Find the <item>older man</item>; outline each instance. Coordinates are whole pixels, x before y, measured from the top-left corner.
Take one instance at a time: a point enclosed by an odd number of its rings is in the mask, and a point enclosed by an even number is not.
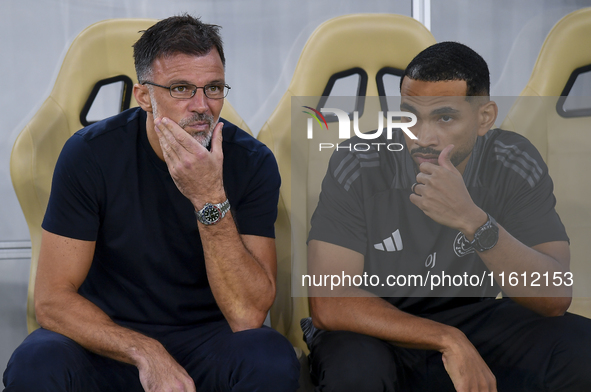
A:
[[[6,391],[234,391],[295,391],[299,366],[290,342],[273,330],[262,325],[275,296],[276,261],[273,229],[280,182],[276,162],[268,149],[243,131],[219,117],[229,86],[225,84],[224,55],[218,28],[186,15],[164,19],[147,30],[133,47],[138,81],[133,93],[140,106],[80,130],[66,144],[56,166],[50,200],[46,214],[36,284],[35,303],[37,318],[42,328],[32,333],[13,354],[4,376]]]

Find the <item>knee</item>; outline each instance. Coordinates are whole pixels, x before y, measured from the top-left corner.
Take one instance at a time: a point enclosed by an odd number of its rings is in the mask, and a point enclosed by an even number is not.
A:
[[[286,338],[271,328],[260,328],[233,334],[241,342],[234,347],[238,349],[239,363],[236,374],[240,374],[238,382],[243,384],[256,385],[259,391],[295,391],[298,387],[298,381],[300,373],[300,365],[293,347]]]
[[[591,336],[588,331],[591,331],[591,320],[578,316],[567,314],[568,315],[552,320],[554,329],[550,336],[555,336],[554,345],[554,349],[551,357],[546,376],[546,383],[549,387],[549,390],[562,391],[591,391],[591,355]]]
[[[548,391],[561,391],[584,392],[591,391],[591,372],[588,370],[591,369],[591,354],[579,355],[571,351],[572,357],[561,356],[552,360],[550,368],[545,377],[545,383]]]
[[[333,392],[359,392],[357,391],[378,392],[384,391],[393,392],[396,384],[396,367],[394,363],[378,363],[371,359],[367,360],[363,360],[354,356],[347,356],[325,364],[320,373],[316,375],[316,382],[322,391]]]
[[[551,359],[546,377],[546,384],[550,386],[549,390],[556,391],[591,391],[591,345],[586,345],[578,344],[570,338],[560,339],[556,346],[555,352]]]
[[[390,350],[386,343],[373,338],[347,332],[331,332],[323,335],[317,345],[313,346],[311,358],[311,367],[314,382],[319,386],[321,391],[337,391],[341,392],[356,391],[393,391],[397,382],[397,369],[395,356]]]
[[[39,329],[30,334],[15,351],[9,361],[3,380],[7,391],[13,391],[48,390],[65,390],[69,378],[66,364],[72,359],[74,342],[64,336],[45,330]]]

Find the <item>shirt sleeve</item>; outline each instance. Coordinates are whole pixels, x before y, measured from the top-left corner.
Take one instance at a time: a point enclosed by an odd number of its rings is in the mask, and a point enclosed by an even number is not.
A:
[[[346,151],[335,151],[330,160],[327,172],[323,180],[318,204],[311,220],[311,228],[308,240],[318,240],[338,245],[365,255],[367,242],[366,233],[366,225],[362,199],[363,195],[361,187],[362,178],[357,175],[353,181],[349,182],[355,175],[348,174],[357,172],[360,168],[360,163],[354,155]]]
[[[538,151],[528,140],[516,134],[511,134],[512,143],[495,142],[496,157],[499,162],[508,173],[506,187],[502,192],[507,192],[507,196],[499,195],[505,199],[502,215],[499,219],[499,223],[512,235],[521,242],[530,247],[542,243],[554,241],[569,241],[566,231],[555,209],[556,201],[553,192],[553,183],[547,167]]]
[[[81,240],[96,241],[100,222],[100,213],[101,197],[103,181],[100,169],[93,157],[92,152],[87,142],[79,134],[74,134],[65,144],[60,154],[54,171],[49,201],[42,225],[43,229],[58,235]]]
[[[281,181],[277,164],[274,156],[270,150],[264,145],[257,154],[257,160],[258,164],[253,168],[254,172],[249,182],[244,196],[237,207],[235,218],[238,230],[242,234],[254,235],[272,238],[275,238],[274,226],[277,216],[277,208]]]

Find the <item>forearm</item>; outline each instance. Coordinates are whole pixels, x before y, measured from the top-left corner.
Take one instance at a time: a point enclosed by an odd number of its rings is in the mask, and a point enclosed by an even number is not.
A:
[[[554,286],[552,279],[556,272],[565,277],[569,268],[557,260],[568,258],[568,246],[562,246],[564,255],[550,255],[542,252],[535,248],[531,248],[518,241],[499,225],[499,239],[494,248],[484,252],[479,252],[480,257],[493,274],[505,293],[519,303],[543,315],[550,316],[561,315],[566,311],[570,304],[572,296],[572,286],[565,284]],[[539,286],[532,285],[533,279],[537,277],[550,276],[548,287],[543,278],[539,280]],[[518,277],[518,285],[508,284],[508,276],[513,273]],[[501,282],[501,276],[505,276],[505,281]]]
[[[107,314],[94,304],[77,293],[86,278],[91,265],[95,248],[95,242],[78,240],[43,231],[35,289],[35,308],[37,320],[42,327],[68,337],[90,351],[109,358],[134,365],[138,368],[140,381],[145,391],[156,391],[167,390],[169,385],[186,385],[186,391],[195,391],[193,381],[183,369],[158,341],[114,323]]]
[[[563,314],[570,304],[572,293],[572,287],[566,284],[554,286],[552,279],[557,272],[562,278],[567,273],[570,256],[567,242],[548,243],[530,247],[520,242],[504,229],[501,225],[497,224],[499,231],[497,244],[491,249],[478,253],[481,258],[505,293],[519,303],[542,315],[549,316],[554,316]],[[488,220],[486,213],[474,205],[470,214],[464,215],[463,223],[459,228],[464,234],[468,240],[472,241],[478,228]],[[532,284],[536,276],[539,277],[548,276],[550,284],[546,285],[542,283]],[[509,276],[517,277],[517,284],[508,284]],[[538,279],[541,283],[544,279]]]
[[[61,290],[50,293],[46,292],[37,292],[35,304],[37,319],[40,325],[44,328],[61,334],[70,338],[88,350],[100,355],[119,361],[134,365],[139,368],[149,361],[169,355],[159,342],[146,336],[116,324],[98,307],[74,291],[68,290]]]
[[[372,295],[360,289],[352,288],[346,290],[347,297],[322,297],[310,298],[311,312],[314,325],[320,329],[331,330],[344,330],[372,336],[390,342],[395,345],[414,349],[435,350],[443,352],[457,345],[471,345],[463,333],[456,328],[427,319],[409,314],[398,309],[383,299]]]
[[[385,300],[363,289],[351,286],[340,286],[334,289],[322,285],[318,286],[309,285],[310,309],[314,325],[323,330],[344,330],[372,336],[401,346],[420,349],[443,350],[453,341],[468,341],[458,329],[449,326],[403,312]],[[364,258],[362,254],[340,246],[317,240],[311,240],[308,245],[308,272],[312,274],[329,275],[342,271],[348,275],[363,273]]]
[[[199,223],[199,227],[204,253],[208,278],[210,286],[217,303],[225,317],[234,331],[257,328],[262,325],[275,297],[275,273],[265,268],[264,264],[251,253],[238,232],[230,211],[221,221],[214,225],[207,226]],[[274,260],[274,243],[272,239],[268,239],[269,244],[262,245],[272,248]]]
[[[377,297],[366,291],[355,287],[342,287],[334,291],[322,286],[310,286],[309,290],[310,296],[310,308],[314,325],[321,329],[349,331],[372,336],[402,347],[427,350],[436,350],[441,352],[445,368],[457,390],[470,390],[475,385],[486,385],[494,387],[495,383],[494,376],[474,346],[459,329],[424,318],[418,317],[401,311],[385,300]],[[336,265],[348,274],[362,273],[364,260],[362,254],[333,244],[312,240],[308,243],[308,272],[329,275]]]
[[[441,352],[443,364],[457,391],[477,390],[473,386],[487,386],[483,390],[496,390],[496,384],[494,376],[474,346],[459,329],[405,313],[399,310],[381,298],[369,297],[360,291],[351,290],[348,294],[353,296],[362,294],[366,297],[328,298],[311,298],[312,318],[320,321],[316,325],[325,329],[346,330],[369,335],[384,340],[401,347],[426,350],[436,350]]]

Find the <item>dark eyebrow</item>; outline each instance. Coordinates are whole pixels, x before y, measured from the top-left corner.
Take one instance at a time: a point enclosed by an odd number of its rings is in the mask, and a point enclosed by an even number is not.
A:
[[[216,80],[212,81],[206,84],[209,85],[224,85],[225,83],[225,81],[223,80]]]
[[[455,114],[460,113],[460,111],[451,107],[443,107],[434,110],[429,114],[433,115],[450,114]]]
[[[176,85],[180,84],[187,85],[194,85],[194,84],[185,80],[181,80],[177,81],[174,81],[169,84],[172,85]],[[208,85],[224,85],[225,83],[224,81],[220,80],[215,80],[205,84]]]
[[[183,84],[192,84],[185,80],[176,80],[172,79],[174,80],[169,83],[170,85]]]
[[[451,114],[455,114],[460,113],[460,111],[451,107],[447,106],[439,108],[432,110],[430,114],[431,115]],[[406,102],[404,102],[400,104],[400,110],[407,111],[417,114],[417,109],[413,106]]]

